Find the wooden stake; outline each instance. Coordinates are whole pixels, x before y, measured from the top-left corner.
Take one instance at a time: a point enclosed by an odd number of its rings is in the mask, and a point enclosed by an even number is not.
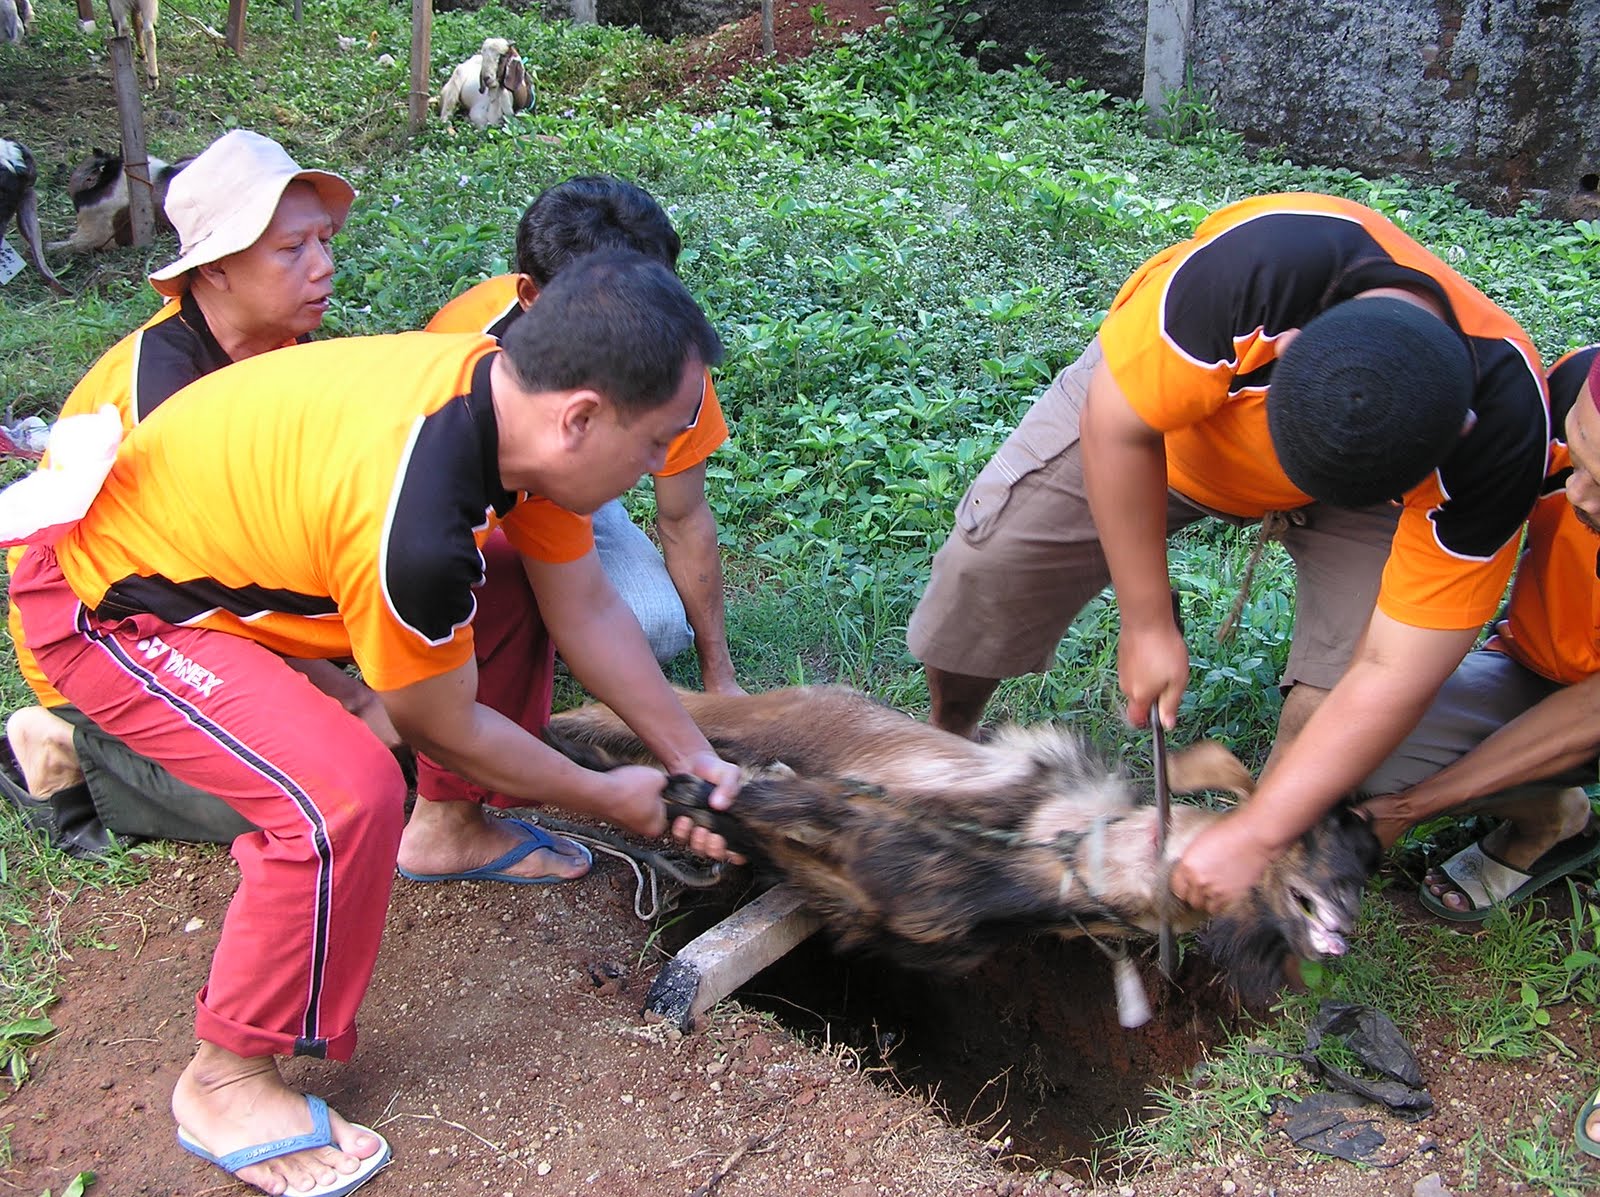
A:
[[[225,35],[227,44],[237,56],[242,57],[244,48],[246,4],[248,0],[229,0]]]
[[[774,0],[762,0],[761,7],[761,26],[763,55],[771,57],[775,52],[774,9]]]
[[[153,189],[149,175],[148,158],[140,92],[135,70],[132,38],[124,31],[110,38],[108,47],[112,69],[114,93],[121,123],[123,165],[128,185],[131,245],[144,247],[152,241],[154,230]]]
[[[412,136],[421,134],[429,115],[432,6],[432,0],[412,0],[412,38],[410,64],[409,126]]]

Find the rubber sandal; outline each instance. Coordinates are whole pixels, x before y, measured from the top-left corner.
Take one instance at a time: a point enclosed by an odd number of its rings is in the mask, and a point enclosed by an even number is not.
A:
[[[310,1133],[248,1147],[219,1157],[202,1147],[180,1126],[177,1133],[178,1142],[185,1150],[235,1176],[241,1169],[298,1152],[334,1144],[326,1101],[318,1097],[307,1094],[305,1098],[312,1117],[312,1129]],[[362,1186],[391,1161],[392,1151],[387,1141],[370,1128],[355,1126],[357,1130],[375,1134],[381,1145],[379,1151],[362,1161],[356,1173],[340,1176],[334,1181],[305,1190],[294,1190],[294,1197],[343,1197]]]
[[[534,824],[513,817],[502,820],[521,829],[525,838],[501,856],[479,867],[454,873],[422,874],[398,867],[399,874],[409,880],[426,883],[457,881],[494,881],[520,885],[539,885],[558,884],[576,881],[587,875],[587,871],[575,877],[532,877],[516,875],[508,871],[535,851],[549,849],[563,855],[559,850],[562,845],[569,844],[576,848],[586,864],[592,866],[592,854],[586,846],[563,837],[558,838]]]
[[[1583,1106],[1578,1113],[1575,1125],[1575,1138],[1578,1149],[1591,1157],[1600,1158],[1600,1141],[1586,1132],[1586,1126],[1596,1110],[1600,1108],[1600,1091],[1597,1091]]]
[[[1476,842],[1451,857],[1440,868],[1452,885],[1473,903],[1469,910],[1456,910],[1449,907],[1423,883],[1419,888],[1419,900],[1430,912],[1448,921],[1467,923],[1484,922],[1496,907],[1510,907],[1554,881],[1600,858],[1600,832],[1592,819],[1583,831],[1558,843],[1524,871],[1515,868],[1498,859]]]

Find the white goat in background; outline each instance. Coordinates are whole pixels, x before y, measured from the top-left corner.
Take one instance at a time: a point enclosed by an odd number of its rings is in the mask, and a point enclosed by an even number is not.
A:
[[[22,41],[26,30],[31,24],[33,15],[30,0],[0,0],[0,43],[18,43]]]
[[[481,131],[491,124],[503,124],[512,114],[532,108],[534,98],[532,83],[525,66],[514,45],[506,38],[486,38],[480,52],[457,66],[441,90],[439,105],[442,120],[448,124],[458,110],[466,111],[470,122]]]
[[[159,15],[159,0],[108,0],[112,21],[114,37],[131,37],[138,42],[145,61],[145,73],[150,87],[155,88],[159,83],[159,78],[155,29]]]

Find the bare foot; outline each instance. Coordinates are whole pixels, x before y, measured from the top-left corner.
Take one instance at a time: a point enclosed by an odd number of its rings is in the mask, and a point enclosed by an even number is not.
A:
[[[304,1095],[284,1085],[272,1057],[245,1058],[204,1042],[173,1090],[172,1111],[180,1129],[196,1144],[217,1157],[250,1147],[308,1133],[311,1129],[311,1115]],[[305,1191],[355,1173],[361,1162],[383,1149],[381,1138],[369,1131],[359,1130],[330,1110],[330,1127],[335,1146],[314,1148],[247,1166],[236,1177],[274,1196]]]
[[[1590,1116],[1585,1125],[1585,1132],[1591,1140],[1600,1141],[1600,1108],[1597,1108]]]
[[[28,791],[35,797],[44,798],[85,780],[73,744],[73,725],[43,707],[32,706],[16,710],[6,722],[6,735]]]
[[[1575,787],[1560,792],[1556,801],[1547,803],[1548,815],[1540,818],[1530,817],[1525,807],[1516,820],[1508,818],[1481,840],[1483,850],[1511,867],[1524,872],[1535,862],[1558,844],[1584,831],[1591,817],[1590,802],[1583,790]],[[1424,877],[1425,886],[1445,906],[1453,911],[1466,912],[1474,910],[1474,903],[1441,868],[1430,870]]]
[[[490,863],[526,841],[526,836],[505,820],[492,816],[476,802],[432,801],[419,797],[402,836],[396,863],[408,872],[426,876],[462,873]],[[503,870],[515,877],[573,880],[588,873],[591,859],[574,842],[555,835],[556,849],[539,848]]]

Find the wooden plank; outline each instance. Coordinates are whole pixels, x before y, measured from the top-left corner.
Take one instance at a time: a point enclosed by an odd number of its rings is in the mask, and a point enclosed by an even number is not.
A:
[[[123,163],[128,185],[131,244],[135,246],[149,245],[154,233],[153,189],[149,176],[148,158],[140,92],[135,70],[132,39],[123,30],[111,38],[108,45],[114,92],[121,125]]]
[[[432,0],[412,0],[412,39],[410,61],[409,126],[412,136],[420,134],[425,127],[429,111],[432,8]]]
[[[689,943],[659,973],[646,996],[645,1011],[675,1023],[684,1033],[693,1029],[699,1016],[810,936],[820,927],[820,918],[805,908],[800,894],[788,885],[777,885]]]

